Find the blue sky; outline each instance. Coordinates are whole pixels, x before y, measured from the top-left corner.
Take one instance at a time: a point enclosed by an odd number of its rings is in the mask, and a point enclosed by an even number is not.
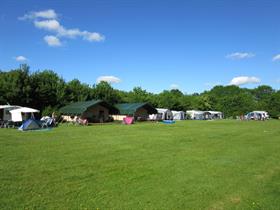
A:
[[[226,85],[230,83],[250,88],[263,84],[271,85],[274,89],[280,89],[280,1],[264,0],[247,1],[243,0],[221,1],[195,0],[191,1],[167,0],[114,0],[76,1],[72,0],[64,1],[32,1],[0,0],[0,69],[7,70],[18,67],[20,63],[26,63],[30,65],[31,71],[52,69],[68,81],[77,78],[83,82],[90,84],[96,83],[98,79],[109,80],[116,89],[129,90],[136,86],[140,86],[151,92],[157,92],[177,86],[182,91],[188,93],[201,92],[217,84]]]

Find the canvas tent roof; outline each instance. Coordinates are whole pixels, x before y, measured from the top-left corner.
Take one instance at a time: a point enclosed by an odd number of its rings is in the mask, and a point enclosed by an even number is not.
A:
[[[209,112],[211,114],[222,114],[222,112],[218,111],[206,111]]]
[[[0,109],[14,108],[20,108],[20,106],[12,105],[0,105]]]
[[[135,113],[138,109],[143,108],[147,110],[148,112],[148,114],[156,114],[157,112],[157,110],[148,103],[121,103],[123,104],[118,104],[114,106],[119,109],[121,115],[131,115]]]
[[[34,113],[39,112],[41,111],[31,108],[26,107],[22,107],[20,108],[14,109],[10,111],[12,114],[15,113]]]
[[[34,117],[33,113],[40,112],[39,110],[34,109],[26,107],[22,107],[18,108],[15,109],[11,110],[10,109],[11,116],[11,120],[14,122],[19,122],[23,121],[22,113],[31,113],[31,117]]]
[[[196,114],[204,114],[204,111],[196,110],[187,110],[186,113],[191,114],[191,113]]]
[[[157,108],[155,109],[159,112],[164,112],[171,111],[171,110],[163,108]]]
[[[89,101],[85,101],[73,103],[68,105],[61,108],[60,111],[62,114],[75,115],[80,115],[84,112],[89,108],[94,106],[99,105],[106,107],[109,111],[110,114],[117,114],[119,111],[114,107],[110,105],[106,102],[102,100],[93,100]]]
[[[254,112],[264,114],[269,114],[265,111],[252,111]]]

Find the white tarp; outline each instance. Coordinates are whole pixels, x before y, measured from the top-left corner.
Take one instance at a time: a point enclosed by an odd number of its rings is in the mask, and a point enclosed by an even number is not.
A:
[[[10,111],[10,112],[12,116],[12,118],[11,118],[13,122],[19,122],[23,121],[23,119],[22,114],[29,113],[31,113],[33,117],[33,113],[41,112],[38,110],[26,107],[20,107],[22,108],[15,109]]]

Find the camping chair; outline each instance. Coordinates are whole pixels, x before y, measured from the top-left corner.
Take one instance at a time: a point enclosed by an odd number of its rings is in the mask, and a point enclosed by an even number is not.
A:
[[[82,126],[88,125],[88,120],[87,119],[83,119],[79,117],[78,116],[75,120],[74,124],[77,125],[84,125]]]
[[[45,121],[40,121],[41,127],[42,128],[48,128],[48,123]]]
[[[4,121],[2,119],[0,122],[0,128],[4,128]]]
[[[55,125],[54,119],[50,117],[43,117],[40,122],[41,123],[41,127],[43,128],[54,127]]]
[[[84,125],[84,126],[88,125],[88,120],[86,119],[79,118],[79,123],[80,125]]]
[[[4,121],[4,128],[15,128],[15,123],[12,121]]]

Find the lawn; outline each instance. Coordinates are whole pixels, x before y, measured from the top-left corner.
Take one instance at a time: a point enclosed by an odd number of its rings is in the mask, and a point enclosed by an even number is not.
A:
[[[139,123],[131,126],[117,125],[97,125],[85,127],[63,125],[50,131],[19,132],[13,129],[0,129],[0,209],[145,209],[280,209],[280,121],[273,120],[265,122],[245,122],[226,120],[220,121],[191,121],[177,122],[171,126],[160,123]]]

